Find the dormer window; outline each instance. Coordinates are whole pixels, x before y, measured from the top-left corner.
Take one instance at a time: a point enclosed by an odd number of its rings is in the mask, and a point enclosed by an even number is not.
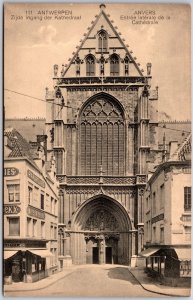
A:
[[[112,54],[110,58],[110,75],[113,76],[119,76],[119,59],[118,55],[114,54]]]
[[[98,35],[98,46],[99,52],[107,52],[107,33],[103,30],[101,30]]]
[[[95,59],[93,55],[88,55],[86,58],[86,76],[95,76]]]

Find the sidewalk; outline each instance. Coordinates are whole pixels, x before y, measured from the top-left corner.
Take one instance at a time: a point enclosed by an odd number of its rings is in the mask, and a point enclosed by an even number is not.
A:
[[[145,290],[163,295],[170,296],[177,296],[175,297],[181,296],[186,297],[191,296],[191,289],[189,288],[173,287],[162,285],[156,280],[153,278],[148,277],[146,273],[144,273],[144,268],[137,268],[137,266],[134,270],[134,268],[129,268],[129,271],[133,276]]]
[[[66,267],[65,270],[62,271],[45,278],[39,281],[32,283],[22,283],[24,282],[13,283],[9,285],[4,285],[4,294],[6,297],[6,292],[12,292],[19,291],[17,292],[24,291],[30,291],[43,289],[49,286],[50,286],[59,280],[67,276],[67,275],[72,273],[78,267],[73,265],[70,267]]]
[[[190,294],[191,290],[188,288],[170,287],[162,285],[159,284],[159,282],[152,278],[148,277],[143,268],[137,268],[133,269],[129,268],[129,271],[132,275],[145,290],[158,294],[169,296],[177,296],[175,297],[181,296],[186,297],[190,296]],[[76,270],[76,269],[82,267],[79,265],[73,265],[70,267],[66,268],[62,271],[58,273],[52,275],[37,282],[31,283],[25,283],[21,282],[17,283],[13,283],[10,285],[4,285],[4,296],[6,296],[6,292],[12,292],[19,291],[17,292],[40,290],[52,285],[53,284],[63,278],[67,276]]]

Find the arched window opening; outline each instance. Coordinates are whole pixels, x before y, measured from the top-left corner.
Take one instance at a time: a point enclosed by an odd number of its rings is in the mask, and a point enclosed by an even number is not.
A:
[[[94,76],[95,74],[95,60],[93,56],[92,55],[88,55],[86,59],[86,75],[89,76]]]
[[[101,30],[98,35],[98,44],[99,52],[107,52],[107,33],[103,30]]]
[[[119,76],[119,59],[117,55],[116,54],[112,54],[114,55],[111,55],[110,60],[110,75],[113,76]]]
[[[80,163],[81,175],[99,175],[102,166],[103,175],[124,175],[125,157],[125,125],[121,108],[113,101],[107,97],[102,96],[95,99],[95,100],[87,104],[87,105],[82,112],[80,118]]]

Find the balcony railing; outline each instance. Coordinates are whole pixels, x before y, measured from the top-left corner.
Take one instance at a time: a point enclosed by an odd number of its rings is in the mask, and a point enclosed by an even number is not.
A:
[[[89,76],[87,77],[73,77],[65,78],[59,77],[61,78],[54,78],[57,79],[58,84],[76,85],[83,84],[101,84],[101,81],[100,76]],[[145,82],[145,77],[133,76],[127,76],[129,77],[121,76],[107,76],[103,78],[103,83],[106,84],[126,84],[130,83],[138,85],[140,84],[144,84]]]
[[[127,185],[125,186],[132,185],[137,185],[135,184],[141,185],[145,185],[146,183],[146,175],[128,176],[71,176],[61,175],[57,175],[57,178],[59,182],[67,185],[97,185],[101,184],[106,185]]]

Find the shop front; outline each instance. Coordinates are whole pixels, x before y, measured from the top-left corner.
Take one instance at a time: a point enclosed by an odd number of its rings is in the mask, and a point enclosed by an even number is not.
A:
[[[146,266],[145,270],[149,276],[156,277],[164,284],[174,286],[190,286],[191,282],[191,248],[175,247],[177,248],[149,248],[143,251],[140,255],[144,258],[146,262]]]
[[[10,284],[13,282],[34,282],[42,279],[49,276],[50,263],[50,259],[53,255],[46,249],[24,249],[20,250],[12,250],[4,251],[4,280],[5,284]]]

